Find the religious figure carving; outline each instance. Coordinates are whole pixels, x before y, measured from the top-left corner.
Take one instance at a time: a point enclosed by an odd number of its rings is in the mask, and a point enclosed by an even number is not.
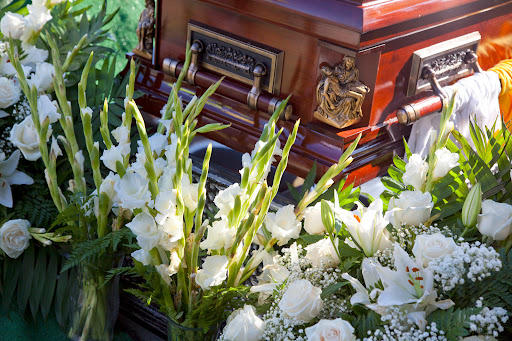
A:
[[[137,47],[133,51],[133,52],[145,58],[150,59],[152,58],[153,48],[153,42],[155,30],[155,4],[154,0],[145,0],[146,7],[141,13],[137,29],[136,31],[138,39],[138,43]]]
[[[354,57],[345,56],[341,64],[335,66],[333,70],[330,66],[323,66],[321,69],[322,78],[317,86],[316,93],[318,107],[314,113],[315,118],[323,122],[338,128],[343,128],[360,121],[362,114],[362,105],[365,95],[371,90],[359,80],[359,71],[356,67]]]

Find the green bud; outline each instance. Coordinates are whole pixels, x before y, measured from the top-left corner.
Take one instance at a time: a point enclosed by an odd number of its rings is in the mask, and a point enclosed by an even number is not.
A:
[[[482,195],[480,183],[476,183],[473,187],[466,198],[462,210],[462,221],[465,227],[471,227],[475,226],[477,221],[477,217],[480,212],[481,208]]]
[[[329,204],[324,200],[322,200],[321,203],[321,214],[322,222],[325,227],[327,232],[330,234],[332,234],[334,230],[335,221],[334,220],[334,213],[331,208]]]

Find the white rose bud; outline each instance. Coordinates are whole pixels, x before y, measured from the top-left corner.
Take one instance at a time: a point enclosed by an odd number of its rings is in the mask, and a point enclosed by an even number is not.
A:
[[[39,149],[39,137],[31,116],[29,115],[20,123],[14,124],[11,130],[10,137],[11,143],[20,149],[24,156],[26,160],[33,161],[38,160],[41,156]]]
[[[258,341],[263,334],[265,325],[263,320],[260,319],[255,313],[255,308],[250,305],[245,305],[243,309],[239,309],[235,311],[228,317],[226,326],[225,327],[223,333],[224,340],[233,341]]]
[[[3,35],[8,38],[10,36],[14,39],[20,39],[24,32],[25,26],[25,18],[21,15],[16,13],[8,12],[5,13],[0,22],[0,28]]]
[[[227,277],[227,268],[229,261],[227,257],[223,255],[207,256],[201,268],[197,273],[195,280],[198,285],[204,290],[206,290],[212,286],[216,286],[221,284]]]
[[[427,174],[429,168],[428,163],[423,160],[419,154],[412,154],[408,162],[405,167],[405,172],[403,175],[403,183],[406,185],[412,185],[416,190],[420,190],[424,184],[426,180]]]
[[[335,268],[340,262],[336,252],[330,239],[325,239],[325,238],[317,242],[306,246],[306,258],[312,266],[317,267]],[[336,242],[338,241],[336,238]]]
[[[433,206],[432,197],[430,193],[423,193],[420,191],[403,191],[399,196],[399,198],[391,198],[389,202],[388,211],[392,211],[393,208],[397,208],[397,210],[389,213],[389,219],[395,226],[403,224],[408,225],[418,226],[421,224],[426,222],[430,217]]]
[[[429,262],[440,258],[453,253],[457,248],[457,246],[452,238],[446,237],[440,233],[436,233],[432,235],[418,235],[415,240],[413,249],[412,251],[418,263],[423,264],[424,267],[428,267]]]
[[[131,222],[126,225],[136,236],[139,246],[144,250],[148,252],[158,245],[162,235],[160,230],[156,226],[154,219],[149,213],[143,212],[135,216],[135,217]]]
[[[319,235],[324,234],[326,230],[321,217],[321,202],[317,202],[314,206],[307,208],[304,212],[304,228],[309,234],[314,235]],[[327,202],[333,209],[335,208],[332,202]]]
[[[438,179],[443,177],[453,168],[459,165],[458,161],[460,156],[456,153],[452,153],[446,148],[442,148],[435,151],[436,159],[436,164],[433,171],[433,178]]]
[[[0,230],[0,248],[11,258],[18,258],[29,245],[29,240],[31,236],[28,230],[30,226],[30,222],[26,220],[20,219],[10,220],[3,224]]]
[[[291,239],[295,239],[298,238],[300,234],[301,224],[296,218],[293,205],[288,205],[283,207],[282,207],[275,213],[268,213],[266,219],[266,227],[268,231],[272,234],[272,237],[277,239],[279,247],[285,244]]]
[[[18,102],[20,97],[20,89],[15,85],[13,81],[5,77],[0,77],[0,109],[7,108],[14,104]]]
[[[482,204],[482,213],[478,217],[478,222],[477,227],[481,234],[498,241],[505,240],[512,232],[512,206],[505,203],[499,203],[492,200],[485,200]]]
[[[309,322],[319,314],[323,307],[323,302],[320,296],[322,292],[320,288],[313,286],[308,280],[302,279],[304,280],[298,280],[290,284],[280,301],[278,305],[283,312],[290,317],[307,322]]]
[[[316,324],[312,326],[305,329],[306,335],[309,341],[355,341],[354,329],[350,323],[340,318],[333,320],[326,320],[322,319]]]

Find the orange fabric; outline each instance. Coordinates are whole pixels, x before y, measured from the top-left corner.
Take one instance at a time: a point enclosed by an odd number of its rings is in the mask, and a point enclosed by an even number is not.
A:
[[[499,76],[501,83],[502,88],[500,94],[499,98],[500,108],[501,114],[505,122],[509,122],[512,118],[512,59],[508,59],[502,61],[493,67],[488,70],[496,72]]]

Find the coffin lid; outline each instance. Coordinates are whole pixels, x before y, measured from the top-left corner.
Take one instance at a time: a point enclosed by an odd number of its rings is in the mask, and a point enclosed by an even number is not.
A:
[[[202,0],[241,14],[314,35],[324,40],[356,48],[366,47],[377,45],[399,33],[417,29],[426,25],[435,25],[473,13],[512,2],[512,0],[315,0]]]

